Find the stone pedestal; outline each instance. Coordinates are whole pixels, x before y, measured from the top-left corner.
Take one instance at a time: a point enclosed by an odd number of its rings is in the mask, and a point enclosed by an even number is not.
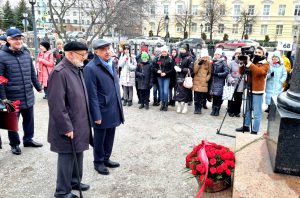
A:
[[[268,139],[267,143],[271,161],[272,166],[275,172],[293,175],[300,176],[300,115],[284,109],[277,105],[277,98],[273,96],[269,115],[268,130]]]

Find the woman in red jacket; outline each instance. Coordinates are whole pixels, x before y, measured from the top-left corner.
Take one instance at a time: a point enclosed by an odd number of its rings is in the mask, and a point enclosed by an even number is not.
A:
[[[53,69],[54,65],[54,59],[52,51],[50,50],[50,46],[49,42],[45,41],[42,41],[40,44],[40,51],[38,55],[38,58],[36,62],[36,66],[38,73],[38,79],[39,81],[42,85],[44,89],[45,96],[42,98],[47,99],[47,82],[50,74]]]

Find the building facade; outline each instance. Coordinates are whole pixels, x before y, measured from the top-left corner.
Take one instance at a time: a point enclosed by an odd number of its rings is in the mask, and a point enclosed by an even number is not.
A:
[[[224,5],[224,9],[218,10],[222,15],[221,19],[218,22],[213,30],[213,39],[222,39],[225,33],[229,35],[229,39],[241,39],[243,29],[243,25],[238,22],[243,12],[243,11],[254,18],[255,22],[247,24],[246,29],[249,39],[260,40],[264,40],[266,35],[268,35],[271,41],[284,40],[292,40],[293,36],[297,35],[300,21],[300,0],[290,0],[286,1],[272,0],[215,0]],[[156,0],[154,4],[149,7],[149,17],[143,22],[143,35],[148,35],[150,30],[152,30],[153,34],[164,37],[166,34],[166,24],[164,24],[167,15],[169,19],[168,30],[170,37],[179,37],[183,38],[185,26],[188,37],[195,38],[201,38],[201,32],[205,32],[208,39],[209,37],[210,28],[209,23],[204,22],[203,15],[208,12],[207,9],[207,4],[211,0]]]

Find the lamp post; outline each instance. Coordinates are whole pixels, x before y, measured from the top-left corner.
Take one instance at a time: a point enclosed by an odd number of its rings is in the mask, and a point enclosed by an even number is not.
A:
[[[203,25],[202,22],[200,26],[201,33],[201,37],[202,37],[202,33]]]
[[[169,33],[168,29],[169,23],[169,18],[167,14],[164,19],[165,24],[165,28],[166,36],[165,35],[166,40],[166,44],[168,44],[169,40]]]
[[[38,46],[37,31],[36,26],[35,15],[34,6],[36,2],[36,0],[29,0],[30,5],[31,3],[32,9],[32,20],[34,35],[34,39],[35,55],[35,60],[37,60],[38,54]]]
[[[24,32],[27,32],[27,21],[28,13],[24,12],[26,13],[23,13],[24,21]]]

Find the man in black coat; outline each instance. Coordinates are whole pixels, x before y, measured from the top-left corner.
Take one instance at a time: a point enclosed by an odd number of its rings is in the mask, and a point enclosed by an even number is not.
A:
[[[24,130],[23,143],[24,147],[40,147],[44,145],[33,141],[34,131],[34,98],[33,85],[37,91],[42,92],[42,87],[38,81],[30,54],[24,49],[23,44],[23,35],[19,29],[8,29],[6,35],[7,33],[7,44],[3,46],[0,52],[0,76],[3,76],[8,79],[8,83],[6,85],[2,84],[0,86],[0,99],[5,102],[8,100],[13,101],[20,100],[20,111],[18,116],[21,114],[23,118],[23,132]],[[12,153],[16,155],[20,155],[21,154],[19,133],[15,131],[8,131],[8,135],[10,143]]]
[[[121,102],[119,79],[118,74],[112,62],[110,48],[110,43],[100,39],[94,42],[93,45],[95,56],[84,68],[84,75],[88,93],[94,132],[94,166],[95,170],[104,175],[108,175],[109,171],[107,167],[111,168],[120,167],[119,163],[111,161],[110,158],[112,151],[116,127],[125,121]]]
[[[91,131],[87,93],[81,67],[83,66],[83,62],[87,57],[87,48],[85,44],[74,41],[64,45],[65,57],[54,69],[50,76],[48,83],[49,126],[48,129],[48,141],[51,145],[50,147],[51,151],[58,153],[57,174],[56,190],[54,196],[57,198],[76,198],[77,196],[71,193],[71,190],[78,190],[80,186],[82,191],[88,190],[90,185],[81,184],[83,161],[83,152],[89,148],[89,143]],[[72,141],[75,146],[75,150],[72,149]],[[74,152],[76,153],[77,162],[75,161]],[[78,171],[74,164],[78,163]],[[77,174],[79,171],[79,180]]]

